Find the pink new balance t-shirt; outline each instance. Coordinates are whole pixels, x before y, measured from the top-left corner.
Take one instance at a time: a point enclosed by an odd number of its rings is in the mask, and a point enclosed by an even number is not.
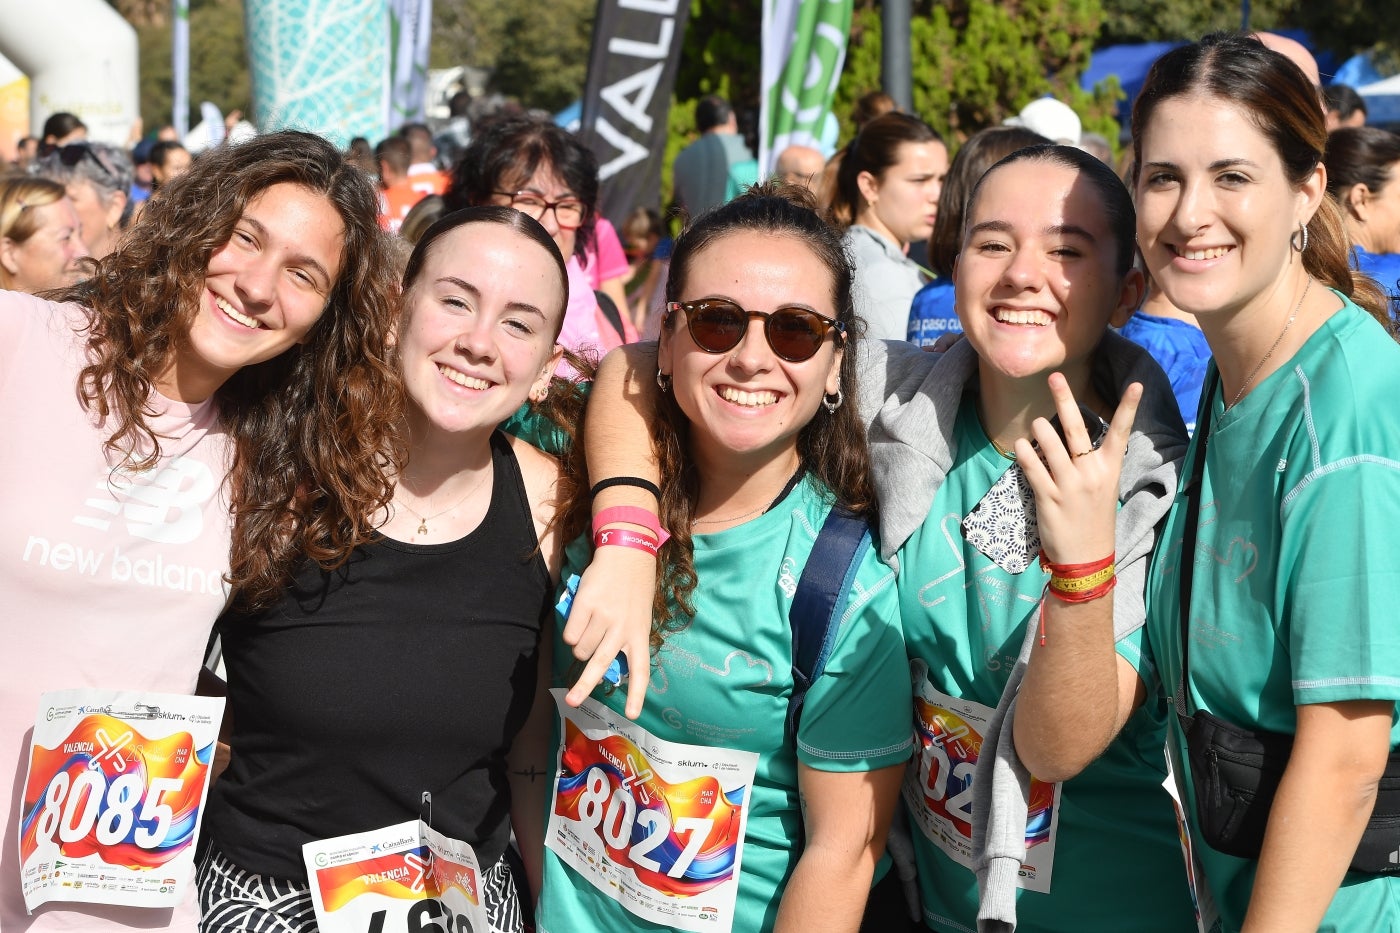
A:
[[[161,436],[161,459],[153,469],[140,475],[113,468],[120,460],[102,449],[108,434],[76,396],[77,374],[83,363],[82,309],[0,290],[0,602],[0,776],[4,781],[4,835],[0,850],[0,930],[9,933],[28,931],[149,929],[194,930],[198,919],[193,895],[173,911],[48,903],[27,917],[19,886],[18,837],[22,791],[32,727],[42,692],[79,686],[191,694],[211,627],[224,603],[231,530],[225,486],[229,445],[212,402],[189,406],[153,394],[154,427]]]

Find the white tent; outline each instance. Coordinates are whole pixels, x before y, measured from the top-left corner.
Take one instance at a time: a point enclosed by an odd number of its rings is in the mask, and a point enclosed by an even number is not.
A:
[[[1366,102],[1368,114],[1367,122],[1372,125],[1400,123],[1400,74],[1359,88],[1358,92]]]

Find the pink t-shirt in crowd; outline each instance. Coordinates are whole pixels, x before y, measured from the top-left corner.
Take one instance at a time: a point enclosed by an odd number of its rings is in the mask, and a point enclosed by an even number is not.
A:
[[[138,474],[114,469],[117,459],[102,448],[109,435],[81,405],[74,392],[83,360],[82,309],[0,290],[0,475],[4,484],[0,533],[0,646],[0,772],[6,787],[3,842],[0,846],[0,929],[7,933],[144,929],[195,930],[198,915],[192,892],[178,908],[162,910],[48,903],[27,917],[20,890],[17,837],[32,728],[42,691],[86,687],[192,694],[212,624],[225,603],[231,529],[225,486],[229,446],[212,401],[190,406],[154,394],[148,404],[159,413],[151,422],[161,439],[161,458],[152,470]]]
[[[593,289],[600,289],[602,282],[627,275],[629,266],[625,252],[615,227],[605,218],[599,217],[596,222],[593,241],[584,248],[588,259],[587,271]]]

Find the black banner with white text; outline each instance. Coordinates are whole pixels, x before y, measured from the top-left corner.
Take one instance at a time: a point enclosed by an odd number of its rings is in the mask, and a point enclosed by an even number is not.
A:
[[[665,150],[669,106],[680,58],[681,44],[691,0],[598,0],[579,134],[598,157],[600,169],[600,212],[620,227],[627,213],[637,206],[659,208],[661,168]]]

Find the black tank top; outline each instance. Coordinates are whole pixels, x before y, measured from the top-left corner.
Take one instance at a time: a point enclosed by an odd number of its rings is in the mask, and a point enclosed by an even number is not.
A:
[[[553,590],[540,554],[519,467],[504,435],[492,436],[493,488],[489,511],[478,528],[459,541],[414,546],[382,537],[354,552],[348,564],[329,574],[313,564],[301,570],[278,604],[254,616],[226,613],[219,622],[228,674],[233,756],[230,766],[210,790],[207,821],[214,840],[230,860],[245,870],[306,883],[302,844],[429,816],[421,797],[431,794],[431,823],[436,830],[472,844],[484,868],[500,857],[508,840],[510,799],[505,758],[529,711],[535,686],[540,622]]]

